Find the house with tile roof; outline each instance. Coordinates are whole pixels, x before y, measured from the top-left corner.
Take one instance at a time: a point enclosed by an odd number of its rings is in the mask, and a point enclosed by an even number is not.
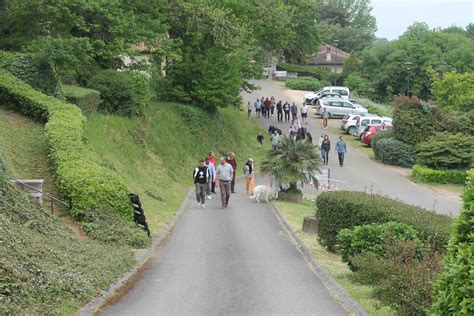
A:
[[[329,69],[332,72],[336,71],[336,73],[341,73],[343,69],[343,65],[344,61],[348,58],[350,54],[334,46],[327,44],[321,44],[318,52],[314,54],[310,57],[308,62],[308,66],[320,67]]]

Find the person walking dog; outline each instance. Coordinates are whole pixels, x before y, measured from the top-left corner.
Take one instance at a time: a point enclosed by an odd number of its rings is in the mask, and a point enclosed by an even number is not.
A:
[[[220,157],[220,163],[216,170],[217,180],[217,185],[219,186],[222,204],[221,209],[228,207],[228,205],[231,193],[231,182],[234,174],[234,170],[231,165],[227,162],[225,157]]]
[[[197,204],[198,208],[205,208],[206,188],[207,190],[208,182],[208,170],[204,159],[199,160],[199,166],[194,169],[193,175],[196,192],[196,194]]]
[[[335,146],[337,154],[338,154],[339,163],[340,167],[343,167],[345,153],[347,152],[346,144],[345,142],[342,138],[342,136],[340,136],[338,141],[336,142],[336,146]]]

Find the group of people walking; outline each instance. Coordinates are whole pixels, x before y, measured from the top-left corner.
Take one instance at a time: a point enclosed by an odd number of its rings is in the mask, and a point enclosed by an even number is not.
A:
[[[198,208],[205,208],[205,203],[206,199],[212,199],[211,194],[216,193],[215,190],[216,186],[219,187],[222,205],[221,206],[222,209],[227,208],[230,198],[231,193],[235,193],[235,171],[237,167],[236,153],[232,152],[227,156],[223,156],[219,159],[219,163],[217,167],[215,165],[215,158],[213,152],[209,152],[208,157],[199,160],[199,165],[193,170],[193,178],[195,186],[197,203]],[[254,174],[253,161],[250,157],[245,164],[243,170],[246,180],[246,192],[253,194],[254,190]]]
[[[291,115],[291,120],[296,120],[298,116],[298,108],[294,101],[291,105],[287,100],[283,103],[280,99],[277,103],[273,96],[269,97],[262,97],[261,99],[257,99],[252,106],[251,102],[248,100],[247,107],[248,115],[249,119],[252,115],[252,113],[255,109],[255,116],[258,120],[260,117],[269,118],[274,115],[276,108],[278,122],[283,122],[283,117],[286,123],[290,121],[290,113]],[[300,111],[303,124],[307,124],[308,109],[307,105],[303,104]]]
[[[319,141],[319,148],[321,153],[321,157],[325,165],[328,165],[329,154],[331,147],[331,143],[327,134],[323,133],[320,138]],[[343,136],[339,136],[339,140],[337,141],[335,146],[335,150],[338,155],[338,158],[340,167],[343,167],[344,162],[345,154],[347,151],[347,147],[345,142],[342,137]]]

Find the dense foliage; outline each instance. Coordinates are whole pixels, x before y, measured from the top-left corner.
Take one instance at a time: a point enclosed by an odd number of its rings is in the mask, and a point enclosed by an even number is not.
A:
[[[129,190],[120,176],[115,172],[101,165],[99,159],[84,145],[84,127],[85,119],[78,107],[63,102],[59,100],[40,93],[5,71],[0,71],[0,100],[3,105],[10,107],[21,113],[46,122],[46,133],[50,149],[50,157],[56,170],[56,183],[61,192],[72,206],[71,212],[78,220],[87,222],[87,213],[91,210],[112,210],[129,220],[129,224],[123,220],[117,221],[116,225],[123,225],[122,238],[133,239],[133,245],[145,246],[148,242],[146,238],[131,222],[131,207],[128,198]],[[107,228],[104,233],[110,237],[115,233]]]
[[[392,103],[393,109],[393,120],[395,136],[398,140],[414,145],[420,142],[425,141],[433,134],[435,127],[433,116],[435,111],[435,107],[421,101],[416,97],[403,97],[401,96],[394,99]]]
[[[340,230],[346,228],[350,229],[356,226],[377,223],[383,223],[392,221],[409,225],[418,231],[420,239],[427,245],[441,251],[445,250],[449,237],[450,225],[452,221],[448,216],[436,214],[424,209],[397,201],[386,197],[359,192],[341,191],[335,192],[325,192],[319,195],[316,200],[317,208],[316,215],[318,226],[318,236],[322,244],[332,251],[335,251],[336,237]]]
[[[442,79],[435,73],[432,85],[432,92],[437,104],[452,110],[473,111],[474,101],[474,72],[461,73],[447,72]]]
[[[52,68],[46,63],[42,63],[36,60],[29,54],[12,53],[0,51],[0,68],[3,68],[7,70],[18,78],[27,83],[35,89],[40,91],[45,94],[53,96],[59,96],[61,93],[61,86],[59,81]]]
[[[90,240],[84,240],[72,233],[58,218],[29,199],[26,195],[7,181],[0,162],[0,235],[3,239],[0,243],[0,251],[2,258],[0,262],[0,315],[39,314],[57,315],[62,314],[73,314],[80,305],[96,296],[97,292],[103,290],[115,279],[125,272],[133,264],[133,255],[129,248],[110,244],[106,245]]]
[[[450,71],[455,71],[465,73],[474,71],[474,40],[463,28],[456,28],[456,32],[452,32],[452,28],[431,30],[425,23],[415,23],[407,29],[405,33],[396,40],[383,44],[375,44],[356,55],[360,61],[359,65],[348,59],[346,62],[356,66],[344,72],[345,77],[352,73],[368,80],[373,88],[369,97],[381,101],[390,99],[395,95],[405,95],[410,94],[419,96],[424,99],[429,99],[432,95],[432,87],[433,77],[427,74],[433,71],[442,75]],[[446,82],[448,87],[456,87],[455,83]],[[466,96],[465,101],[473,99]],[[452,95],[451,91],[447,92]]]
[[[353,257],[358,254],[364,254],[362,255],[372,254],[379,258],[383,258],[386,254],[386,244],[395,241],[419,241],[417,234],[417,231],[410,226],[402,223],[390,222],[380,224],[372,224],[357,226],[351,229],[342,229],[337,236],[337,243],[336,247],[339,254],[340,253],[343,261],[348,263],[352,271],[357,270],[358,267],[352,262]]]
[[[320,81],[314,78],[310,77],[300,77],[296,78],[291,78],[287,79],[284,86],[291,89],[300,90],[317,91],[323,87]]]
[[[467,170],[473,165],[474,159],[474,137],[472,136],[460,133],[456,134],[452,134],[448,132],[437,133],[426,141],[418,144],[417,147],[417,162],[425,166],[435,169],[450,169]]]
[[[395,136],[393,130],[389,130],[391,131],[380,131],[372,138],[371,142],[371,146],[375,155],[375,149],[379,140],[383,139],[394,138]]]
[[[137,72],[120,72],[111,70],[103,70],[97,73],[89,82],[90,87],[100,92],[101,101],[99,109],[106,113],[112,113],[127,116],[138,115],[143,114],[144,110],[147,105],[149,100],[148,79],[145,75]]]
[[[439,277],[435,287],[435,300],[431,312],[435,315],[446,315],[450,314],[461,315],[472,315],[474,312],[474,289],[472,285],[473,280],[472,269],[474,265],[474,181],[474,169],[471,169],[468,174],[468,184],[465,189],[463,198],[464,202],[464,207],[454,224],[452,233],[448,248],[448,252],[444,261],[444,271]]]
[[[370,253],[356,255],[351,261],[359,268],[352,277],[356,282],[369,285],[374,288],[374,295],[382,304],[390,306],[399,315],[426,315],[426,311],[433,302],[433,283],[441,269],[442,256],[440,253],[427,249],[420,250],[419,245],[415,242],[389,242],[386,246],[386,255],[382,258]]]
[[[416,153],[415,148],[411,145],[393,138],[384,138],[378,140],[374,149],[375,156],[377,160],[379,160],[385,164],[398,166],[405,167],[411,167],[415,163],[416,159]]]

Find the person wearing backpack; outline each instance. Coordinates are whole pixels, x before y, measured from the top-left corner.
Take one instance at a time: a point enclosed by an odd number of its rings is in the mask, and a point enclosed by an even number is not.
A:
[[[207,167],[204,159],[199,160],[199,166],[194,169],[193,176],[196,191],[196,195],[197,203],[198,208],[205,208],[206,188],[207,188],[208,180],[208,175],[209,175]]]

